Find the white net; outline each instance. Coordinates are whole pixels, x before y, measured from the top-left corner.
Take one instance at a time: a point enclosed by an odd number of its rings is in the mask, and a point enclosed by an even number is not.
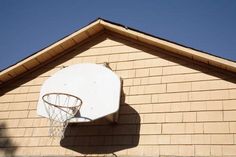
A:
[[[82,100],[76,96],[64,93],[47,93],[49,94],[45,94],[42,98],[44,102],[45,108],[47,112],[48,116],[50,120],[50,124],[49,135],[52,137],[61,137],[63,140],[65,130],[68,124],[68,120],[69,120],[75,116],[78,112],[82,104]]]

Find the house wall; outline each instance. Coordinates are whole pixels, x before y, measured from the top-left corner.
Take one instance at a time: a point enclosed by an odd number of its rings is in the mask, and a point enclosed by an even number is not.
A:
[[[223,72],[212,69],[206,66],[196,64],[190,61],[172,56],[162,50],[149,48],[147,45],[141,45],[113,34],[108,33],[95,38],[91,38],[89,42],[79,47],[75,50],[47,64],[31,73],[1,89],[0,106],[0,156],[12,155],[21,156],[48,156],[52,155],[69,156],[83,156],[86,154],[99,155],[108,154],[120,156],[156,156],[160,155],[165,156],[169,155],[182,156],[225,156],[229,155],[236,156],[236,86],[234,78]],[[101,63],[108,62],[112,70],[123,79],[123,87],[121,104],[119,114],[119,120],[118,124],[108,124],[104,119],[90,124],[77,124],[69,125],[65,133],[65,137],[61,142],[58,138],[53,139],[48,136],[49,123],[48,119],[38,116],[36,112],[38,98],[41,86],[46,79],[62,68],[61,67],[84,62]]]

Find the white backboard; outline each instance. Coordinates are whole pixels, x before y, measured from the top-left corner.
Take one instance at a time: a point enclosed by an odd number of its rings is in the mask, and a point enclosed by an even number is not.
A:
[[[37,107],[37,111],[38,115],[49,118],[47,112],[45,108],[45,104],[42,99],[43,96],[48,93],[65,93],[79,97],[82,101],[82,105],[79,112],[81,116],[75,115],[77,116],[69,121],[72,122],[85,122],[89,120],[95,120],[117,112],[119,110],[121,87],[121,81],[119,77],[112,71],[108,68],[103,65],[94,64],[90,63],[85,63],[83,64],[78,64],[67,67],[57,72],[52,76],[45,81],[41,88],[40,95]],[[86,118],[79,118],[84,117]]]

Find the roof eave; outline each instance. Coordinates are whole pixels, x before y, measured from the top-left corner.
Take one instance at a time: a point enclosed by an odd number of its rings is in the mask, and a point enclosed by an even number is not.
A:
[[[233,72],[236,72],[236,62],[231,61],[215,56],[208,54],[207,53],[192,49],[192,48],[185,47],[181,45],[155,37],[147,35],[141,32],[135,31],[134,30],[124,26],[115,25],[105,21],[101,21],[101,24],[103,24],[104,28],[117,33],[139,41],[153,46],[159,47],[163,49],[179,55],[184,56],[192,60],[199,61],[219,68]]]
[[[0,72],[0,85],[17,76],[25,72],[26,72],[40,64],[48,60],[61,53],[67,49],[74,46],[79,43],[93,35],[104,29],[102,25],[100,24],[101,20],[102,19],[98,19],[90,24],[75,32],[69,35],[49,46],[41,50],[11,66],[7,68]]]
[[[47,47],[39,51],[17,63],[11,66],[0,72],[0,85],[26,72],[42,63],[47,61],[59,54],[83,41],[92,36],[105,29],[122,35],[126,37],[134,39],[140,42],[148,44],[157,47],[161,48],[168,51],[188,58],[192,60],[199,61],[209,65],[235,73],[236,71],[236,63],[222,58],[218,57],[190,48],[159,38],[131,28],[102,19],[99,18],[93,22],[79,30],[62,39]]]

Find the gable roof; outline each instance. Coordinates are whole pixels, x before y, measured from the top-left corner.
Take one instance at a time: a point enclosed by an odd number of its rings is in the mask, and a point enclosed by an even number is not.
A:
[[[231,72],[236,73],[236,62],[232,61],[219,57],[188,47],[154,36],[119,24],[112,22],[99,18],[81,29],[69,35],[47,47],[39,51],[24,59],[9,67],[0,72],[0,86],[13,79],[27,72],[36,67],[42,63],[46,62],[56,56],[67,50],[72,47],[82,42],[86,39],[94,35],[103,30],[106,30],[117,33],[121,35],[138,41],[152,46],[158,47],[173,53],[179,55],[186,57],[192,60],[202,62],[209,65]]]

